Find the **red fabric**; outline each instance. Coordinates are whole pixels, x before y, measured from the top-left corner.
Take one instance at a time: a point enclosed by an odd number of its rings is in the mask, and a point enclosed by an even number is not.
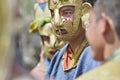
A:
[[[73,58],[72,54],[72,50],[71,52],[70,48],[68,48],[63,57],[63,66],[64,70],[68,69],[72,60],[72,56]]]

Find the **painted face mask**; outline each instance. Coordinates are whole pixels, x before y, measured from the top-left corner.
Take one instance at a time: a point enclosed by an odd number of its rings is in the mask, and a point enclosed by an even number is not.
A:
[[[51,12],[52,18],[53,29],[56,36],[61,39],[66,41],[67,40],[76,34],[76,33],[78,29],[79,24],[81,19],[81,11],[82,5],[81,7],[82,3],[82,0],[49,0],[48,5],[49,8]]]
[[[49,0],[48,3],[49,10],[51,11],[52,20],[51,20],[53,27],[54,32],[55,34],[58,38],[63,40],[66,41],[75,36],[79,28],[80,25],[80,28],[85,26],[83,25],[86,20],[87,19],[88,19],[89,14],[91,6],[85,3],[84,5],[83,0]]]
[[[53,33],[52,28],[52,24],[50,23],[45,24],[43,27],[39,27],[38,29],[41,39],[40,46],[41,44],[42,49],[47,57],[50,59],[52,58],[56,51],[62,47],[65,43],[65,42],[58,40],[54,34]]]

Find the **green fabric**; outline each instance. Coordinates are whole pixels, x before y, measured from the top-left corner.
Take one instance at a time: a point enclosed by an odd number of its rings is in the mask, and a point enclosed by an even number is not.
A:
[[[50,17],[48,15],[47,17],[43,17],[39,18],[39,17],[34,20],[35,21],[37,26],[39,27],[37,28],[42,27],[47,23],[50,22]]]
[[[116,50],[115,50],[111,56],[107,59],[107,61],[116,60],[120,60],[120,48]]]
[[[50,22],[51,20],[50,16],[45,16],[47,17],[41,17],[35,18],[35,19],[32,23],[31,21],[29,32],[34,33],[38,32],[38,28],[40,28],[44,26],[45,24]]]

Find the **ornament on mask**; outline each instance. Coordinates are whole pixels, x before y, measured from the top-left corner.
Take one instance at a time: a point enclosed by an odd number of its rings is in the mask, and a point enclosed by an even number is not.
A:
[[[30,27],[29,31],[30,33],[34,33],[38,32],[38,27],[41,27],[45,25],[45,24],[50,22],[51,20],[52,19],[48,16],[44,17],[38,17],[34,20],[32,20],[34,21],[30,23]]]
[[[82,15],[83,13],[82,18],[82,26],[85,30],[85,26],[88,26],[88,20],[90,15],[90,11],[92,7],[91,4],[90,4],[86,2],[84,4],[83,2],[82,9]]]
[[[37,4],[36,2],[34,6],[35,14],[35,19],[30,23],[30,27],[29,32],[34,33],[38,32],[38,27],[40,27],[46,24],[47,22],[48,24],[51,20],[50,13],[48,9],[48,6],[46,5],[48,5],[46,1],[48,0],[42,0],[44,1],[40,0],[37,0]],[[40,8],[41,3],[45,3],[47,4],[44,6],[45,10],[42,10],[41,6]],[[41,1],[42,1],[43,2],[41,2]]]
[[[37,0],[37,3],[34,4],[35,15],[35,19],[37,17],[50,16],[50,12],[48,8],[48,0]]]
[[[53,0],[53,3],[56,4],[57,4],[57,0]]]

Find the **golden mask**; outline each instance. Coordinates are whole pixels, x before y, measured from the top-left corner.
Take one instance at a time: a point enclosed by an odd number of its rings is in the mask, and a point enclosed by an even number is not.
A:
[[[58,40],[56,36],[54,34],[52,30],[52,24],[50,23],[48,23],[43,26],[44,27],[39,27],[38,29],[41,40],[40,43],[41,47],[45,54],[49,59],[51,59],[57,50],[58,50],[65,45],[65,42]]]
[[[66,41],[68,40],[75,35],[77,31],[79,26],[82,26],[80,27],[84,26],[83,23],[88,19],[88,14],[90,11],[91,6],[85,3],[83,3],[83,0],[49,0],[48,5],[49,9],[51,12],[52,19],[51,21],[53,26],[53,30],[55,34],[58,38],[63,40]],[[75,16],[72,19],[68,17],[70,13],[71,15]],[[63,19],[62,18],[63,15],[66,15],[67,18]],[[64,8],[67,8],[65,12],[64,9]],[[88,5],[87,7],[85,6]],[[80,24],[81,22],[82,24]]]

